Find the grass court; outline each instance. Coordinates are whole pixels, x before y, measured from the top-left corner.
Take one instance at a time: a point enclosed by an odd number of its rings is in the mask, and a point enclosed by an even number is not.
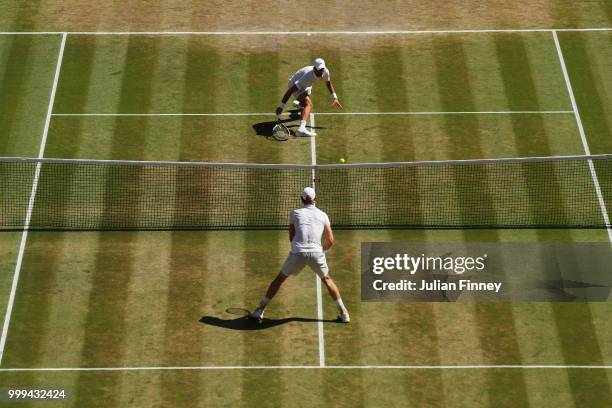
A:
[[[607,230],[358,230],[336,232],[337,243],[328,256],[331,273],[354,320],[348,325],[317,321],[320,300],[325,321],[335,318],[335,307],[325,293],[318,299],[316,276],[307,270],[287,281],[265,314],[276,323],[259,330],[235,330],[227,307],[254,308],[289,250],[286,231],[64,232],[30,232],[27,239],[0,369],[1,386],[64,388],[71,394],[67,406],[300,406],[307,405],[362,406],[603,406],[612,398],[609,369],[519,367],[545,365],[612,366],[612,306],[608,303],[360,303],[359,250],[361,241],[500,242],[608,242]],[[0,155],[38,157],[63,38],[65,43],[43,156],[58,158],[311,164],[313,140],[299,137],[280,143],[255,134],[253,124],[271,119],[290,74],[319,55],[325,58],[344,110],[338,115],[321,83],[314,86],[317,164],[337,163],[342,156],[350,163],[566,155],[585,153],[552,31],[361,35],[86,35],[82,34],[0,35]],[[590,151],[594,154],[612,152],[612,31],[558,31],[558,38]],[[5,315],[23,233],[0,233],[0,315]],[[28,370],[41,368],[68,369],[64,371]],[[219,325],[199,322],[205,316]]]

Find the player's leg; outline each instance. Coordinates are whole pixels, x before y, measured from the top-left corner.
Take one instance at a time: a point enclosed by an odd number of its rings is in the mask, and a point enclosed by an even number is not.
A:
[[[279,273],[274,280],[270,284],[266,293],[266,297],[271,300],[276,294],[285,280],[287,279],[287,276],[281,272],[279,272]]]
[[[250,314],[250,317],[255,319],[262,320],[265,309],[269,302],[276,294],[288,276],[299,273],[304,268],[305,264],[304,259],[298,254],[290,253],[282,266],[281,271],[270,284],[265,295],[261,300],[259,305],[255,311]]]
[[[327,289],[329,294],[334,301],[340,299],[340,294],[339,290],[332,279],[329,275],[327,275],[320,279],[322,280],[322,281],[325,285]]]
[[[309,265],[317,274],[326,287],[331,297],[335,302],[337,306],[340,320],[346,323],[350,322],[350,316],[342,300],[339,290],[329,274],[329,270],[324,253],[311,253],[310,256],[310,260]]]
[[[301,101],[300,99],[300,102],[304,107],[301,118],[304,122],[307,120],[312,110],[313,105],[311,97],[309,95],[305,95]]]
[[[332,298],[335,302],[339,313],[339,317],[342,322],[346,323],[350,322],[350,317],[348,311],[345,306],[341,298],[339,290],[334,282],[330,276],[328,275],[320,278],[327,288],[328,292]]]
[[[299,109],[303,107],[299,99],[300,94],[304,91],[298,90],[291,95],[295,99],[291,102],[294,107]],[[295,85],[291,78],[288,82],[288,89],[290,89]]]
[[[263,319],[263,315],[266,307],[270,301],[276,294],[287,277],[283,272],[280,272],[270,284],[267,290],[265,296],[261,300],[259,305],[255,311],[250,314],[250,317],[260,320]]]
[[[303,107],[304,107],[301,113],[301,118],[300,125],[297,132],[298,136],[316,136],[316,132],[306,129],[306,124],[312,110],[313,106],[312,101],[310,97],[310,89],[308,89],[298,97],[298,99]]]

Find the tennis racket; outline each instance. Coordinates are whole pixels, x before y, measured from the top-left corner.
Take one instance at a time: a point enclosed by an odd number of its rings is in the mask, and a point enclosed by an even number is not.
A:
[[[289,129],[279,120],[278,119],[273,129],[272,135],[274,139],[280,141],[284,141],[288,140],[291,135],[291,133]]]

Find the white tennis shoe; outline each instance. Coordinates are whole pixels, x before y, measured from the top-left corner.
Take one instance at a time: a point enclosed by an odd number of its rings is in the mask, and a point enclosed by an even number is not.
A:
[[[299,100],[293,100],[292,105],[296,108],[300,108],[301,106],[301,105]]]
[[[296,134],[297,136],[308,137],[312,137],[318,135],[313,131],[311,131],[305,128],[298,128],[297,132],[296,130]]]
[[[350,321],[350,317],[348,313],[349,312],[344,312],[339,315],[338,318],[342,323],[349,323]]]

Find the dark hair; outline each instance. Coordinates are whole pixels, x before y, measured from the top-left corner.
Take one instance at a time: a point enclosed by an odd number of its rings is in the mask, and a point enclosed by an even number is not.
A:
[[[312,199],[309,197],[308,196],[305,200],[304,198],[300,196],[300,198],[303,204],[314,204],[316,197],[313,199]]]

